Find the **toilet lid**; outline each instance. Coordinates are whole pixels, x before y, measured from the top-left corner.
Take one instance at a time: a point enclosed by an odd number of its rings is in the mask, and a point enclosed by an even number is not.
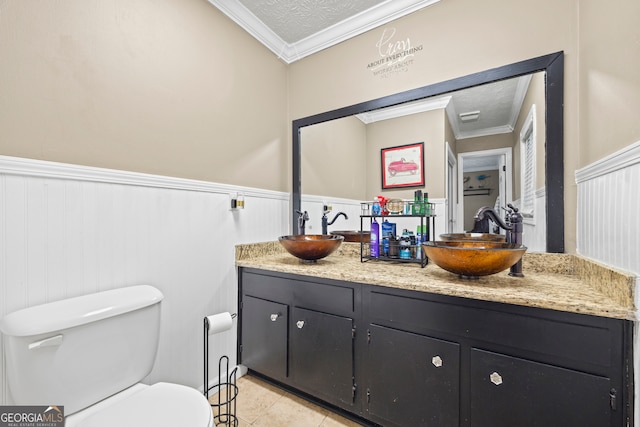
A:
[[[81,422],[81,427],[138,427],[142,426],[165,427],[174,427],[178,426],[191,427],[206,427],[213,426],[213,417],[211,407],[204,396],[194,389],[181,385],[166,383],[157,383],[117,402],[101,411],[90,416]]]

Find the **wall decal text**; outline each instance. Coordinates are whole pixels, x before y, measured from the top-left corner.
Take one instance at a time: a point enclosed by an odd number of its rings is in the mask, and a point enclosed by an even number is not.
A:
[[[419,52],[423,50],[423,45],[412,46],[410,38],[400,39],[396,37],[396,28],[385,28],[376,44],[378,58],[372,61],[367,64],[367,69],[371,71],[373,75],[382,78],[387,78],[398,73],[408,71],[408,67],[412,65],[414,56]]]

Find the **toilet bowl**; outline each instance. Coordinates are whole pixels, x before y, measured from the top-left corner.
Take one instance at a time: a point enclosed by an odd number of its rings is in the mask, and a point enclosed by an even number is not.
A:
[[[212,409],[206,398],[196,390],[186,386],[164,382],[148,385],[140,383],[152,370],[158,346],[162,293],[152,286],[141,285],[96,293],[31,307],[9,314],[0,321],[0,330],[5,336],[5,353],[7,380],[11,402],[17,405],[53,405],[64,406],[66,427],[177,427],[214,427]]]

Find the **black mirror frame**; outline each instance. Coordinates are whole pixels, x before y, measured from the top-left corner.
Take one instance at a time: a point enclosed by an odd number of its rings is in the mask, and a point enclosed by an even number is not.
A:
[[[564,90],[564,53],[560,51],[555,53],[534,58],[411,90],[299,119],[293,121],[293,162],[292,207],[291,211],[292,231],[297,233],[297,216],[296,211],[301,209],[302,186],[301,179],[301,161],[300,128],[373,110],[476,86],[541,71],[546,72],[545,96],[546,106],[546,145],[545,168],[546,216],[546,251],[552,253],[564,253],[564,128],[563,124]]]

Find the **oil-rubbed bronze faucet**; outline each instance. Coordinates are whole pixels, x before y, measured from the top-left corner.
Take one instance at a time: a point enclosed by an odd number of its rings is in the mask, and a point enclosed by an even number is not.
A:
[[[474,217],[474,227],[472,232],[477,233],[489,233],[489,218],[500,227],[507,231],[506,239],[508,243],[518,246],[522,246],[523,219],[522,214],[512,204],[508,204],[509,209],[504,209],[507,211],[506,218],[504,222],[492,208],[486,206],[479,209]],[[509,276],[520,277],[524,277],[522,270],[522,259],[521,259],[510,268]]]
[[[322,234],[324,235],[328,234],[328,225],[332,225],[340,215],[344,216],[345,220],[348,220],[348,216],[343,212],[338,212],[331,221],[328,221],[327,214],[331,211],[327,209],[325,209],[324,211],[323,209],[322,224]]]
[[[296,213],[298,214],[298,234],[300,235],[304,235],[305,233],[305,227],[306,221],[310,220],[309,219],[309,216],[307,211],[301,212],[303,211],[297,210],[296,209]]]

